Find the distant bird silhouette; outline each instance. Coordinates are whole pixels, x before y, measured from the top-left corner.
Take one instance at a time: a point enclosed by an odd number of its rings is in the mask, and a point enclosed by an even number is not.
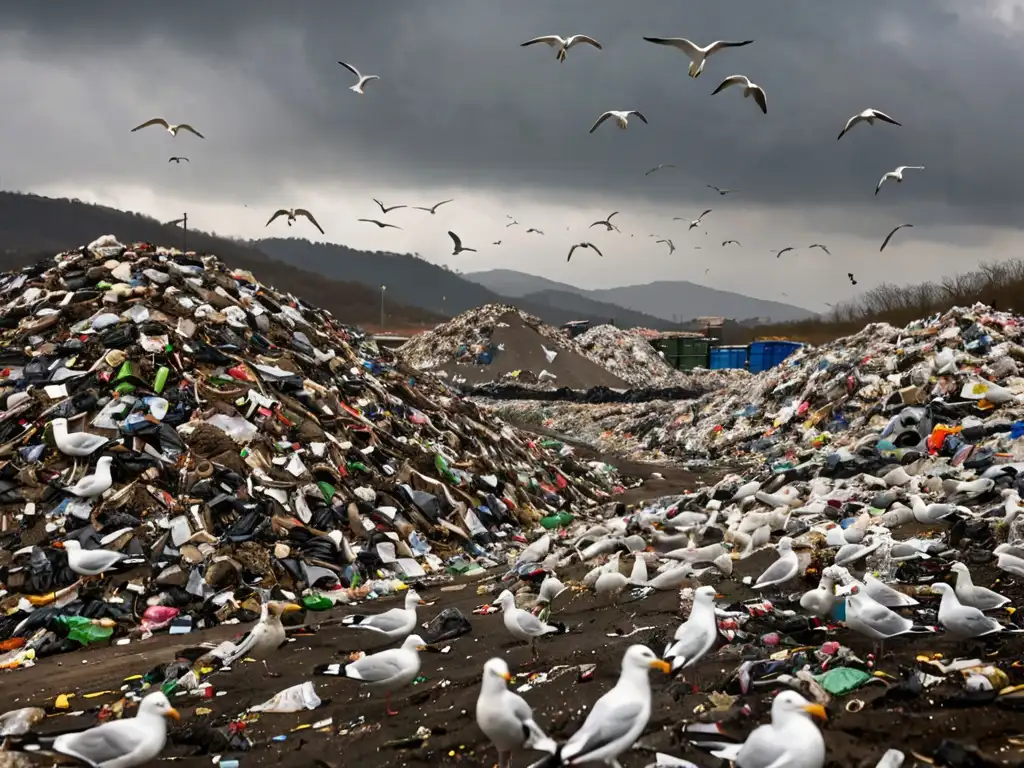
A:
[[[673,253],[676,249],[671,239],[660,239],[655,241],[658,243],[666,243],[669,247],[669,254]]]
[[[874,109],[867,109],[849,119],[838,136],[837,140],[841,139],[844,135],[856,125],[865,121],[868,125],[874,125],[876,119],[898,126],[902,124],[882,112]]]
[[[373,201],[382,209],[382,214],[386,214],[394,210],[409,207],[405,205],[397,205],[389,207],[385,207],[383,203],[377,199],[374,198]]]
[[[506,224],[506,228],[521,224],[511,216],[506,215],[506,218],[510,219],[510,223]]]
[[[349,88],[360,95],[364,95],[364,86],[370,81],[380,79],[379,76],[373,75],[364,76],[353,66],[342,61],[338,61],[338,64],[344,67],[357,77],[357,83]]]
[[[878,183],[874,194],[877,195],[881,187],[886,180],[892,178],[898,183],[902,183],[903,179],[903,172],[909,169],[924,170],[924,166],[899,166],[893,171],[888,172],[883,175]]]
[[[531,227],[526,230],[527,233],[536,233],[544,236],[544,232],[536,228]]]
[[[582,34],[578,34],[563,38],[558,35],[546,35],[529,40],[521,44],[521,47],[525,47],[539,43],[546,43],[551,47],[557,49],[556,57],[559,62],[564,63],[568,49],[578,44],[583,43],[589,44],[599,50],[603,50],[601,44],[595,39],[589,36]]]
[[[192,133],[200,138],[206,138],[189,124],[179,124],[175,125],[169,124],[164,118],[153,118],[134,128],[129,132],[135,132],[147,127],[155,125],[163,126],[174,138],[180,130],[184,130]]]
[[[664,164],[664,163],[648,170],[645,174],[645,176],[649,175],[655,172],[664,168],[676,168],[676,166],[672,164]]]
[[[502,244],[502,241],[500,240],[492,242],[492,245],[499,246]]]
[[[291,226],[296,221],[296,217],[301,216],[307,218],[322,234],[326,234],[314,217],[308,210],[299,208],[291,209],[280,209],[272,215],[265,226],[269,226],[273,221],[282,216],[286,216],[288,226]]]
[[[890,240],[897,231],[903,228],[912,228],[914,224],[901,224],[893,229],[886,237],[882,244],[880,248],[880,252],[883,251],[888,244]]]
[[[763,113],[767,115],[767,106],[766,95],[762,87],[750,81],[746,76],[740,75],[733,75],[725,79],[715,90],[711,95],[717,94],[729,87],[735,85],[743,86],[743,98],[752,97]]]
[[[457,255],[463,252],[477,252],[476,249],[468,248],[463,246],[460,238],[452,231],[447,231],[452,240],[454,245],[454,250],[452,255]]]
[[[433,215],[436,214],[436,210],[442,205],[449,203],[453,201],[453,199],[449,199],[440,202],[431,207],[427,207],[413,206],[414,209],[426,211]]]
[[[818,248],[824,251],[826,254],[831,255],[829,250],[825,245],[816,243],[809,246],[809,248]]]
[[[720,189],[713,185],[708,184],[707,187],[712,189],[719,193],[719,194],[723,196],[737,191],[739,191],[734,189]]]
[[[726,240],[721,243],[723,247],[728,245],[729,244],[736,244],[741,247],[741,243],[739,241],[732,239],[728,240]]]
[[[858,283],[853,274],[854,273],[848,273],[848,278],[850,281],[852,285],[857,285]]]
[[[708,269],[705,269],[704,274],[708,274],[710,272],[710,268],[706,268]]]
[[[385,223],[379,221],[374,219],[361,218],[357,221],[376,224],[380,228],[390,228],[403,229],[396,225]]]
[[[589,132],[591,134],[603,123],[611,117],[615,120],[619,128],[623,130],[627,129],[629,116],[636,115],[643,123],[648,124],[648,121],[644,115],[636,110],[630,110],[620,111],[612,110],[603,113],[593,125]]]
[[[190,162],[188,157],[180,156],[176,156],[169,158],[168,163],[173,162],[179,164],[181,161]]]
[[[783,254],[790,251],[795,251],[794,247],[787,247],[777,251],[772,251],[778,259]]]
[[[595,226],[602,225],[606,227],[606,231],[619,231],[617,227],[611,223],[611,218],[619,213],[618,211],[612,213],[604,220],[600,220],[593,223],[587,228],[591,228]]]
[[[571,260],[573,254],[577,248],[588,248],[593,250],[598,253],[598,255],[603,257],[602,252],[593,244],[589,242],[582,242],[572,246],[568,254],[567,258],[567,262]]]

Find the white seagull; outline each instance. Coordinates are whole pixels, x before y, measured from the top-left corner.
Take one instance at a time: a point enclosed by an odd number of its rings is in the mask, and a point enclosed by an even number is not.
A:
[[[901,124],[881,111],[873,109],[867,109],[850,118],[837,138],[837,140],[841,138],[858,123],[865,122],[869,125],[874,125],[876,119],[893,124],[897,126],[901,126]]]
[[[443,205],[448,203],[453,202],[453,199],[447,199],[449,200],[444,200],[430,207],[413,206],[414,209],[426,211],[433,215],[435,215],[438,208]]]
[[[512,752],[522,749],[528,749],[552,753],[556,751],[558,745],[545,734],[537,724],[529,705],[521,696],[507,689],[507,684],[512,678],[506,663],[502,658],[492,658],[485,663],[475,713],[478,726],[498,750],[498,768],[511,768]]]
[[[713,185],[709,184],[705,186],[712,189],[717,192],[722,196],[738,191],[734,189],[721,189]]]
[[[954,591],[961,604],[984,611],[995,610],[1011,602],[1010,599],[987,588],[974,585],[969,568],[962,562],[954,562],[950,569],[956,576]]]
[[[592,133],[604,122],[611,117],[617,122],[619,128],[625,130],[628,126],[628,117],[635,114],[643,123],[648,124],[648,121],[644,115],[636,110],[630,110],[620,111],[613,110],[605,112],[601,115],[592,127],[589,132]]]
[[[409,590],[406,594],[404,602],[404,608],[393,608],[379,614],[351,614],[342,618],[342,625],[354,628],[367,629],[382,634],[388,638],[394,640],[404,638],[412,632],[416,625],[416,606],[424,602],[414,590]]]
[[[663,655],[666,660],[670,662],[672,672],[685,669],[693,665],[706,655],[714,646],[718,633],[718,627],[714,602],[719,596],[713,586],[703,586],[696,589],[689,618],[676,629],[673,642],[667,645]]]
[[[827,713],[822,705],[808,701],[795,691],[783,691],[777,695],[772,704],[770,724],[760,726],[751,732],[743,744],[733,745],[712,753],[722,759],[734,761],[736,768],[773,768],[777,766],[788,768],[822,768],[825,761],[825,743],[820,731],[810,717],[827,720]]]
[[[752,588],[760,590],[787,582],[796,576],[799,570],[799,563],[796,553],[792,550],[793,542],[792,538],[785,536],[780,539],[776,547],[779,556],[777,560],[768,567],[758,578]]]
[[[338,61],[339,64],[349,70],[358,80],[356,84],[349,89],[361,95],[364,95],[364,87],[369,81],[381,79],[378,77],[380,76],[372,75],[363,76],[354,66],[342,61]]]
[[[83,550],[80,542],[74,539],[69,539],[62,542],[55,542],[54,546],[63,548],[67,554],[68,566],[72,571],[81,576],[97,576],[113,568],[126,559],[126,555],[116,551],[103,549]]]
[[[167,732],[166,719],[180,720],[179,714],[162,692],[158,691],[143,697],[135,716],[106,722],[83,731],[63,734],[51,740],[44,737],[39,739],[44,751],[56,753],[72,758],[95,768],[132,768],[150,763],[158,757],[166,744]]]
[[[883,175],[878,183],[874,194],[877,195],[884,182],[888,179],[893,179],[898,183],[902,183],[904,171],[909,169],[924,170],[924,166],[899,166],[893,171],[888,172]]]
[[[399,648],[388,649],[363,656],[354,661],[330,664],[316,668],[319,674],[340,676],[363,683],[372,690],[384,690],[386,694],[386,715],[393,716],[399,714],[391,708],[390,697],[392,692],[412,683],[418,675],[421,662],[418,652],[426,648],[426,643],[419,635],[414,634],[407,636]]]
[[[699,46],[685,38],[669,38],[643,37],[644,40],[652,43],[674,47],[686,54],[690,58],[689,77],[697,78],[703,71],[706,59],[713,54],[726,48],[746,46],[755,41],[749,40],[738,42],[716,41],[704,47]]]
[[[688,231],[699,226],[701,223],[703,218],[712,211],[712,209],[708,209],[703,212],[694,220],[689,220],[683,217],[674,217],[673,220],[679,220],[688,221],[689,224]]]
[[[291,209],[279,209],[269,219],[265,226],[268,226],[279,217],[283,216],[287,217],[287,223],[289,227],[296,221],[296,217],[301,216],[307,218],[322,234],[326,234],[314,217],[308,210],[300,208],[293,208]]]
[[[592,243],[588,242],[582,242],[572,246],[567,257],[567,262],[571,260],[572,255],[577,248],[588,248],[593,250],[598,253],[599,256],[603,257],[603,253]]]
[[[618,215],[618,211],[612,213],[604,220],[600,220],[593,223],[587,228],[591,228],[595,226],[602,225],[606,227],[606,231],[619,231],[617,227],[611,223],[611,219],[616,215]]]
[[[361,218],[357,220],[360,222],[371,223],[376,225],[380,228],[388,228],[403,229],[397,225],[385,223],[375,219]]]
[[[533,660],[537,658],[536,641],[538,637],[563,631],[559,625],[549,624],[530,613],[516,607],[514,594],[507,590],[503,590],[494,603],[502,608],[504,625],[511,635],[518,640],[528,642],[531,648]]]
[[[110,442],[108,438],[86,432],[69,433],[67,418],[56,418],[51,423],[53,436],[56,446],[61,453],[75,457],[84,457],[89,456],[102,447]]]
[[[463,246],[460,238],[452,231],[447,231],[452,240],[454,245],[454,249],[452,255],[457,255],[463,252],[477,252],[477,249],[469,248]]]
[[[601,45],[596,39],[589,36],[581,34],[577,34],[564,38],[558,35],[547,35],[538,37],[522,43],[520,47],[524,47],[539,43],[545,43],[553,48],[557,49],[556,57],[558,61],[564,63],[568,50],[575,45],[582,43],[588,44],[599,50],[603,49]]]
[[[733,85],[741,85],[743,88],[743,94],[744,98],[752,96],[754,100],[764,114],[767,114],[767,106],[766,95],[762,87],[750,81],[746,76],[740,75],[728,76],[710,95],[714,95]]]
[[[932,591],[941,595],[941,599],[938,614],[938,621],[951,636],[960,639],[971,639],[998,633],[1004,630],[1003,626],[993,618],[984,615],[979,609],[961,604],[952,586],[939,582],[931,585]]]
[[[100,496],[112,486],[111,466],[113,458],[109,456],[103,456],[98,459],[96,470],[94,474],[84,476],[74,485],[64,489],[69,493],[84,498],[94,498]]]
[[[192,133],[200,138],[206,138],[189,124],[179,124],[175,125],[169,124],[164,118],[153,118],[132,129],[131,132],[135,132],[147,127],[155,125],[159,125],[166,129],[174,138],[179,131],[183,130]]]
[[[267,660],[287,642],[286,630],[281,620],[283,614],[302,610],[298,604],[277,601],[269,601],[263,605],[259,621],[236,641],[228,640],[213,648],[193,664],[193,668],[208,666],[214,659],[224,666],[232,666],[238,661],[247,657],[260,661],[268,671]]]
[[[676,249],[671,239],[661,239],[656,241],[656,243],[664,243],[668,245],[669,249],[669,254],[673,254]]]
[[[168,163],[173,162],[179,165],[181,161],[190,162],[189,158],[184,156],[173,156],[169,158]]]

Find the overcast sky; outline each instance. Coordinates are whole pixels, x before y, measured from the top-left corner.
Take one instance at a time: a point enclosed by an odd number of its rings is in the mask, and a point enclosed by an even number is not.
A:
[[[176,0],[167,4],[129,0],[9,2],[0,14],[0,136],[4,137],[0,181],[3,188],[74,197],[171,219],[185,210],[198,228],[244,237],[303,235],[323,239],[308,223],[263,225],[277,207],[309,207],[333,241],[368,250],[409,251],[465,271],[507,267],[593,288],[678,278],[817,308],[871,285],[936,277],[1021,253],[1024,156],[1018,149],[1022,115],[1024,3],[999,0],[860,0],[853,2],[734,0],[682,3],[659,0],[505,0],[358,1]],[[683,53],[643,41],[643,36],[756,41],[712,56],[699,79],[689,78]],[[547,46],[519,47],[528,38],[551,33],[593,35],[605,49],[576,46],[561,65]],[[744,73],[767,90],[768,116],[735,89],[710,97],[724,76]],[[356,218],[382,218],[373,196],[388,204],[428,205],[453,196],[435,215],[400,209],[383,218],[404,228],[381,230]],[[861,125],[836,142],[846,119],[869,106],[887,112],[904,125]],[[593,121],[607,109],[639,109],[651,124],[632,119],[626,132],[609,123],[588,136]],[[132,135],[130,128],[154,116],[193,124],[207,139],[149,128]],[[898,165],[924,165],[922,170],[872,195],[880,176]],[[380,77],[357,96],[339,58]],[[448,228],[481,253],[452,257]],[[586,226],[617,209],[621,234]],[[580,250],[566,265],[568,246],[591,238],[605,255]],[[913,222],[880,255],[877,248],[893,225]],[[672,216],[694,218],[707,207],[707,235]],[[722,198],[705,184],[740,190]],[[799,250],[777,259],[769,252],[788,246]],[[649,236],[672,238],[675,254]],[[190,164],[167,164],[171,155],[188,155]],[[659,162],[679,166],[645,176]],[[825,243],[833,256],[806,246]],[[508,213],[522,226],[505,228]]]

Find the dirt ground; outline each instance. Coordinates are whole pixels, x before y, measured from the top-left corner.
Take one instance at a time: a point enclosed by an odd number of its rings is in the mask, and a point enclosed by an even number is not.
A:
[[[265,677],[262,664],[244,664],[212,676],[213,698],[179,696],[172,699],[182,716],[164,756],[183,768],[208,767],[214,754],[237,758],[240,766],[492,766],[496,756],[475,725],[474,710],[482,664],[491,656],[504,656],[516,675],[513,690],[529,682],[534,687],[522,695],[532,704],[538,722],[554,737],[564,739],[576,730],[592,703],[615,683],[622,654],[631,643],[643,642],[660,653],[681,619],[677,593],[659,593],[635,602],[624,596],[618,605],[607,604],[585,592],[566,593],[556,604],[556,615],[572,632],[541,642],[541,660],[529,664],[529,651],[507,636],[500,614],[472,615],[491,595],[476,593],[483,580],[463,580],[420,590],[427,603],[419,617],[424,622],[446,607],[455,606],[471,618],[472,633],[440,645],[446,652],[422,653],[421,680],[392,700],[399,716],[385,717],[383,699],[360,692],[352,680],[311,676],[314,665],[340,659],[355,649],[371,651],[382,647],[370,633],[325,623],[346,611],[306,615],[307,629],[299,631],[270,667],[280,678]],[[939,701],[954,688],[945,683],[921,696],[877,708],[871,702],[884,694],[885,685],[873,684],[832,702],[825,731],[829,766],[851,768],[874,765],[889,746],[930,755],[946,737],[978,746],[998,764],[1022,764],[1024,749],[1009,740],[1024,736],[1024,717],[995,705],[965,709],[944,708]],[[36,667],[0,675],[0,699],[6,708],[48,704],[58,693],[78,693],[71,706],[91,710],[81,716],[49,716],[39,730],[51,732],[92,724],[96,707],[117,700],[125,678],[171,660],[177,647],[232,636],[245,627],[226,626],[184,637],[161,636],[127,646],[102,648],[41,660]],[[682,741],[678,730],[706,700],[704,693],[693,693],[689,684],[652,671],[653,713],[639,749],[622,756],[623,768],[638,768],[654,761],[654,750],[665,751],[709,768],[723,764]],[[251,752],[208,751],[210,740],[202,727],[221,727],[281,689],[311,679],[323,701],[318,709],[298,714],[264,714],[252,720],[244,732],[256,744]],[[972,643],[956,644],[940,636],[924,635],[894,641],[878,668],[897,677],[919,655],[973,653]],[[722,690],[741,659],[742,645],[722,645],[694,671],[706,690]],[[769,687],[742,697],[752,708],[753,719],[742,716],[728,728],[740,735],[765,717],[774,687]],[[1019,636],[1007,640],[990,661],[1002,661],[1005,668],[1024,651],[1024,640]],[[767,550],[739,564],[735,578],[758,573],[775,556]],[[736,581],[721,581],[722,605],[753,595]],[[868,642],[842,628],[833,636],[863,655],[871,651]],[[1024,588],[1004,582],[998,587],[1020,604]],[[577,665],[596,664],[593,680],[580,681]],[[996,573],[980,567],[975,581],[990,584]],[[376,611],[394,606],[393,598],[358,608]],[[861,712],[848,712],[845,704],[856,698],[867,703]],[[179,743],[188,728],[198,727],[191,746]],[[513,765],[526,766],[541,756],[519,755]],[[294,731],[331,717],[330,727]],[[551,679],[530,677],[570,667]],[[1011,683],[1022,683],[1022,670],[1011,670]],[[414,736],[423,727],[433,733],[424,741]],[[800,593],[802,585],[795,582],[786,592]],[[821,632],[813,632],[815,644],[825,640]],[[109,692],[86,700],[83,694]],[[615,637],[639,628],[630,638]]]

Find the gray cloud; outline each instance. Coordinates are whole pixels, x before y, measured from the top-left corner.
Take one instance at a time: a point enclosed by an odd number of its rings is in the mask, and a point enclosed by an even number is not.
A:
[[[677,203],[684,214],[704,199],[713,204],[786,206],[811,216],[818,207],[850,211],[848,215],[828,215],[830,228],[865,236],[889,230],[891,220],[1018,226],[1023,164],[1014,150],[1022,108],[1013,97],[1024,65],[1014,39],[986,19],[995,4],[909,3],[734,0],[683,6],[651,0],[573,0],[509,3],[451,0],[399,3],[238,0],[138,4],[129,0],[12,3],[2,14],[8,73],[23,74],[15,85],[0,85],[0,99],[21,106],[0,116],[4,137],[24,148],[6,160],[3,178],[22,186],[102,180],[156,186],[174,184],[176,193],[220,200],[263,200],[291,183],[357,185],[373,196],[374,186],[423,188],[424,204],[434,201],[432,187],[478,187],[571,196],[601,190],[605,197]],[[686,77],[687,60],[680,52],[643,42],[643,35],[756,40],[753,45],[715,56],[697,81]],[[574,48],[563,65],[544,47],[521,49],[518,43],[542,33],[591,33],[606,49]],[[196,123],[208,140],[143,133],[130,136],[127,128],[155,114]],[[744,72],[768,91],[768,116],[735,91],[709,96],[723,76]],[[651,120],[622,132],[609,125],[588,136],[593,119],[610,108],[638,108]],[[860,126],[838,143],[835,138],[849,116],[869,106],[889,112],[905,126]],[[880,174],[900,164],[926,165],[923,174],[871,196]],[[335,63],[340,57],[380,77],[361,98],[347,90],[352,77]],[[725,203],[710,194],[705,183],[739,188],[742,195]],[[164,167],[171,153],[194,157],[188,170]],[[645,178],[644,170],[664,161],[680,166]]]

